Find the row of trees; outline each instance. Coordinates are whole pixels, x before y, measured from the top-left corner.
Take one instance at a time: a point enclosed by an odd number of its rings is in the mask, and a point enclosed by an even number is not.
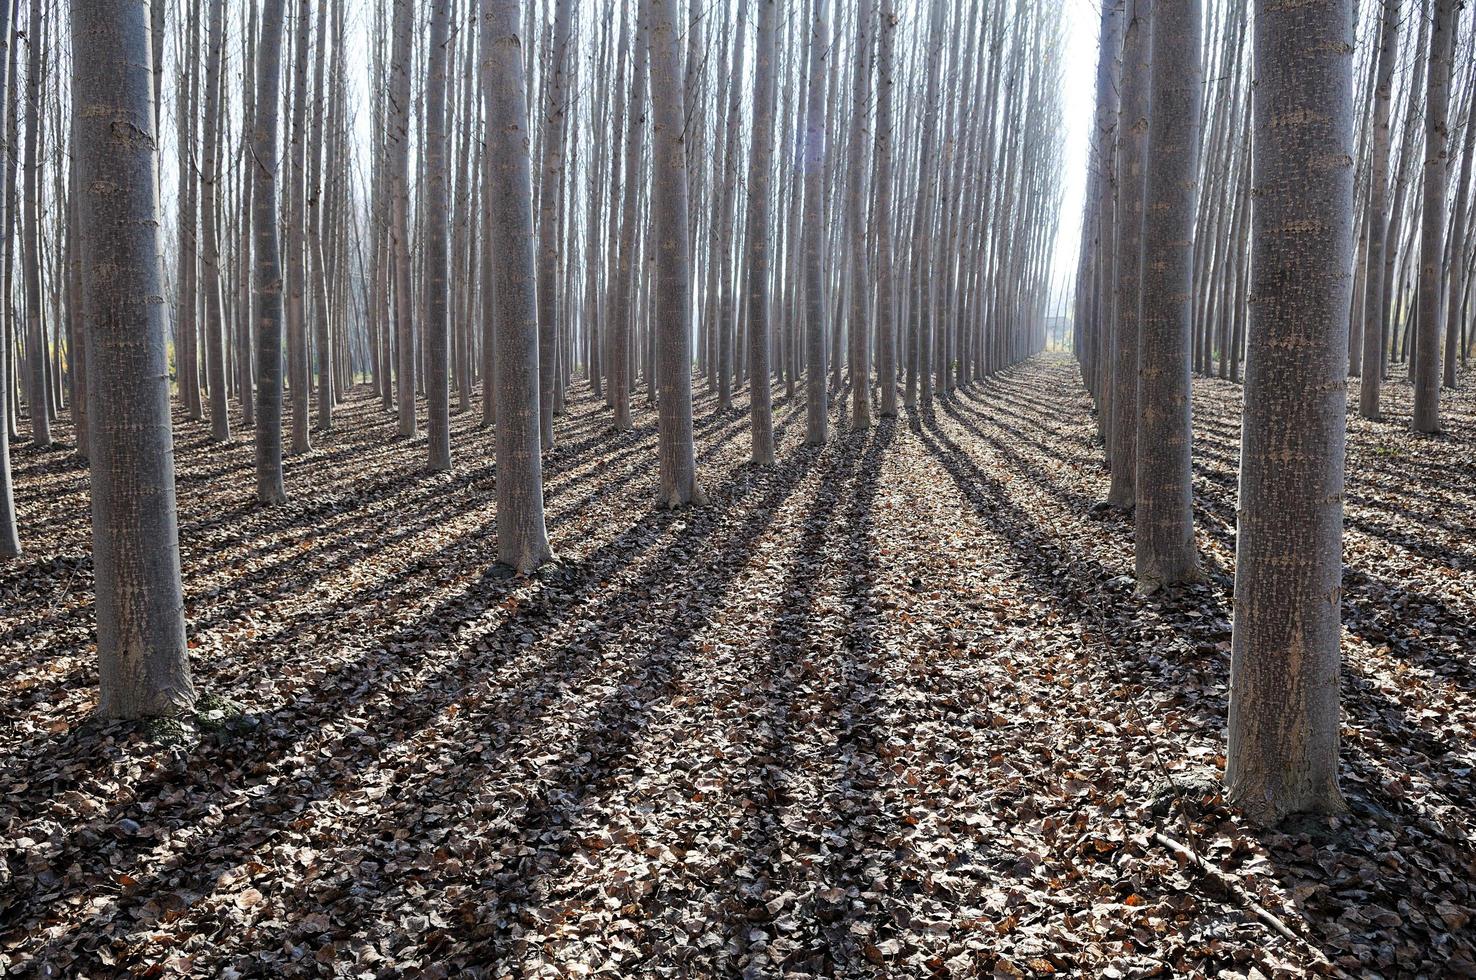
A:
[[[1297,5],[1210,3],[1206,12],[1198,0],[1111,0],[1103,4],[1096,113],[1077,300],[1077,352],[1097,409],[1111,483],[1106,505],[1133,514],[1139,586],[1145,590],[1199,580],[1192,513],[1190,379],[1194,370],[1236,379],[1244,357],[1245,383],[1236,573],[1228,782],[1231,796],[1261,817],[1341,806],[1337,783],[1342,497],[1349,374],[1360,375],[1360,411],[1377,419],[1379,386],[1397,360],[1409,360],[1416,432],[1438,431],[1440,382],[1454,386],[1457,361],[1468,350],[1474,237],[1471,230],[1472,99],[1476,89],[1476,25],[1462,27],[1454,0],[1337,0]],[[1401,74],[1396,49],[1405,40],[1415,47]],[[1390,125],[1396,103],[1405,111],[1398,130]]]
[[[807,404],[806,442],[825,443],[837,392],[852,428],[949,394],[1041,348],[1062,163],[1056,122],[1063,25],[1042,5],[848,3],[643,0],[609,5],[507,0],[266,0],[131,4],[108,43],[43,0],[19,0],[33,18],[24,104],[55,114],[51,128],[26,122],[24,145],[51,140],[26,180],[52,179],[49,221],[23,214],[19,247],[61,250],[73,263],[36,276],[51,303],[18,302],[28,328],[12,347],[17,373],[0,372],[16,420],[43,446],[53,417],[70,411],[79,454],[92,461],[99,587],[152,597],[148,605],[115,603],[118,625],[98,635],[107,715],[174,713],[191,700],[179,575],[166,389],[222,443],[249,433],[255,445],[257,499],[265,506],[286,501],[282,454],[308,451],[354,383],[368,381],[407,439],[426,429],[429,468],[451,467],[450,416],[480,404],[482,423],[496,426],[499,560],[525,574],[551,559],[542,501],[542,454],[578,378],[606,403],[615,430],[632,428],[632,399],[656,404],[660,504],[704,503],[693,443],[693,372],[727,413],[747,389],[754,463],[774,462],[773,388]],[[97,115],[125,133],[139,170],[118,184],[131,209],[171,201],[172,250],[157,231],[134,242],[106,315],[148,339],[145,388],[98,370],[90,289],[101,248],[75,216],[94,129],[60,121]],[[106,458],[128,500],[164,508],[146,515],[105,502],[101,432],[147,401],[149,446]],[[120,88],[105,110],[64,85],[43,93],[44,54],[58,64],[69,35],[72,68],[105,69]],[[19,552],[7,469],[1,499],[11,555]]]

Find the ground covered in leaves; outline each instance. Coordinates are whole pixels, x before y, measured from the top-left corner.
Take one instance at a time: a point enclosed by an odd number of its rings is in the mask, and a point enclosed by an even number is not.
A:
[[[1347,531],[1344,785],[1353,811],[1258,833],[1242,824],[1221,799],[1240,388],[1197,381],[1197,521],[1211,579],[1203,586],[1145,599],[1133,595],[1130,524],[1092,511],[1107,487],[1088,404],[1069,360],[1047,355],[922,412],[804,449],[802,402],[779,398],[780,465],[765,471],[747,465],[748,418],[698,406],[699,457],[710,508],[654,511],[654,413],[622,436],[583,388],[562,420],[547,468],[549,527],[562,564],[530,580],[495,575],[492,441],[469,412],[456,418],[454,472],[428,476],[424,441],[402,442],[367,390],[342,407],[336,430],[286,467],[291,504],[269,511],[252,504],[251,443],[212,447],[203,424],[177,418],[182,552],[200,716],[186,725],[140,728],[97,723],[85,475],[68,452],[15,451],[26,558],[0,567],[0,718],[0,973],[59,976],[830,976],[1469,975],[1476,972],[1472,773],[1476,719],[1476,387],[1447,399],[1450,435],[1428,440],[1407,434],[1408,388],[1390,383],[1387,423],[1351,423]]]

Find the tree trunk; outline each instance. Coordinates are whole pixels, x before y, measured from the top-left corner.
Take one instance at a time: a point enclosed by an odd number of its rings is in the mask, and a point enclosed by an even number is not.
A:
[[[1443,305],[1442,293],[1449,142],[1449,111],[1452,58],[1457,25],[1455,0],[1429,0],[1433,20],[1427,80],[1421,257],[1418,290],[1419,318],[1417,355],[1414,367],[1413,429],[1422,433],[1436,433],[1440,427],[1440,405]]]
[[[824,215],[824,169],[827,153],[825,110],[826,67],[831,50],[826,22],[827,0],[813,0],[813,17],[811,25],[804,138],[802,153],[804,181],[804,274],[806,309],[805,321],[807,426],[805,442],[809,445],[824,445],[828,432],[828,406],[826,376],[826,315],[828,308],[826,285],[823,273]],[[926,373],[927,365],[925,359],[918,370]]]
[[[221,66],[224,44],[224,0],[210,0],[208,28],[203,160],[199,180],[203,238],[200,265],[204,273],[206,357],[209,387],[212,439],[227,443],[231,437],[226,384],[224,320],[221,295],[219,234],[217,228],[217,187],[220,170],[219,121]]]
[[[1257,0],[1255,9],[1254,210],[1250,341],[1246,367],[1226,781],[1229,798],[1257,822],[1271,823],[1290,813],[1335,811],[1343,805],[1338,785],[1341,557],[1346,395],[1345,374],[1353,240],[1352,0],[1294,4]]]
[[[40,231],[41,185],[40,141],[41,137],[41,52],[43,44],[42,9],[44,0],[32,0],[28,35],[27,104],[26,134],[24,147],[25,201],[26,212],[23,219],[23,261],[27,334],[26,354],[29,371],[29,405],[32,440],[40,449],[51,446],[49,389],[47,381],[47,350],[41,276]]]
[[[403,438],[413,438],[417,433],[416,409],[414,329],[412,318],[414,299],[411,280],[409,198],[409,142],[410,68],[414,22],[412,0],[393,0],[393,44],[391,60],[389,95],[390,109],[388,163],[391,203],[390,232],[390,259],[393,264],[394,310],[396,354],[396,397],[398,412],[398,433]]]
[[[496,320],[498,418],[496,432],[498,561],[525,575],[552,559],[545,526],[541,473],[539,371],[539,325],[536,292],[530,150],[519,0],[483,0],[484,68],[486,75],[485,131],[490,137],[486,144],[491,222],[485,234],[497,243],[491,305],[483,312]]]
[[[646,121],[648,58],[649,9],[645,2],[638,3],[639,17],[632,53],[632,81],[627,108],[624,184],[620,238],[615,276],[614,299],[609,327],[610,337],[610,391],[614,426],[617,431],[629,431],[631,427],[630,395],[632,381],[635,272],[637,267],[638,200],[641,183],[641,165]]]
[[[778,0],[758,0],[753,107],[753,146],[749,171],[747,209],[748,295],[748,357],[750,392],[751,461],[758,466],[771,466],[775,460],[769,349],[770,342],[769,293],[774,251],[769,222],[775,113],[776,34],[775,21]]]
[[[555,7],[553,42],[547,74],[543,84],[544,112],[542,139],[542,164],[538,197],[540,214],[538,223],[539,245],[538,278],[539,329],[540,415],[543,448],[548,449],[554,445],[553,419],[558,357],[557,301],[559,260],[559,219],[565,151],[565,116],[568,97],[566,77],[573,0],[553,0]]]
[[[447,141],[446,122],[447,53],[450,13],[448,0],[432,0],[426,90],[426,210],[424,255],[427,296],[425,335],[428,353],[426,382],[429,446],[429,467],[434,472],[451,468],[448,346],[449,257],[448,253],[449,215],[445,150]]]
[[[876,235],[876,315],[877,319],[876,352],[878,382],[880,387],[879,413],[883,418],[897,415],[897,325],[895,302],[895,254],[892,233],[894,151],[893,92],[895,85],[895,48],[898,20],[895,0],[881,0],[876,88],[877,96],[874,178],[876,197],[874,207]]]
[[[284,0],[264,0],[256,61],[253,149],[253,227],[254,233],[257,379],[255,444],[257,499],[261,504],[273,505],[286,503],[282,463],[282,401],[283,281],[278,228],[277,177],[279,161],[279,112]]]
[[[1135,552],[1138,587],[1141,592],[1200,579],[1192,514],[1192,476],[1191,351],[1193,252],[1201,113],[1201,0],[1158,0],[1152,31],[1152,82],[1146,180],[1149,196],[1144,218],[1142,310],[1138,350],[1137,467],[1135,478]]]
[[[850,392],[852,403],[851,421],[853,429],[864,430],[871,424],[870,381],[870,334],[872,326],[865,198],[865,177],[866,119],[868,96],[871,89],[871,28],[877,16],[878,0],[868,0],[856,6],[856,39],[854,52],[852,113],[854,121],[850,138],[847,184],[850,231],[847,236],[851,260],[850,277]]]
[[[1365,278],[1363,351],[1359,411],[1365,419],[1380,418],[1380,390],[1382,378],[1385,294],[1386,240],[1388,236],[1388,174],[1391,143],[1391,117],[1393,77],[1397,60],[1401,0],[1383,0],[1374,100],[1372,155],[1370,166],[1370,189],[1366,217],[1368,244]]]
[[[1109,426],[1111,479],[1107,503],[1118,510],[1131,511],[1136,503],[1138,351],[1142,294],[1142,233],[1144,221],[1145,181],[1151,72],[1151,37],[1153,6],[1151,0],[1132,0],[1132,9],[1125,32],[1121,111],[1119,125],[1119,196],[1116,257],[1117,261],[1117,301],[1112,379],[1113,417]]]
[[[307,453],[310,448],[310,375],[308,363],[306,314],[307,296],[307,256],[305,238],[305,194],[306,114],[311,0],[302,0],[297,5],[291,117],[291,144],[285,219],[287,295],[287,360],[292,400],[291,449],[292,454]]]
[[[195,698],[186,643],[179,553],[158,226],[157,142],[152,110],[150,34],[146,7],[132,0],[73,0],[71,7],[74,109],[77,120],[81,244],[89,273],[84,288],[94,406],[91,435],[93,555],[96,582],[100,693],[98,713],[104,717],[133,718],[176,714],[191,709]]]
[[[673,508],[689,504],[706,504],[706,497],[697,479],[693,433],[691,382],[691,315],[692,281],[689,248],[683,93],[679,82],[681,62],[678,19],[675,0],[642,0],[648,7],[648,35],[653,133],[652,156],[651,220],[655,250],[655,282],[660,283],[654,298],[654,331],[657,343],[659,487],[658,505]]]

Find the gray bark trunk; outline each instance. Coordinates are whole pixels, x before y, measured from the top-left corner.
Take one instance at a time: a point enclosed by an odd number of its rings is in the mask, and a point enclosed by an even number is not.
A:
[[[1363,349],[1359,412],[1366,419],[1379,419],[1383,356],[1384,293],[1386,257],[1385,252],[1389,218],[1387,210],[1393,76],[1397,59],[1401,0],[1384,0],[1374,95],[1372,157],[1370,165],[1370,191],[1366,218],[1368,243],[1365,277]]]
[[[278,228],[277,177],[279,162],[279,112],[284,0],[264,0],[256,65],[253,152],[252,224],[254,236],[257,375],[255,449],[258,502],[269,505],[286,503],[282,465],[282,400],[283,282]]]
[[[824,167],[827,155],[827,138],[825,118],[825,71],[831,51],[826,21],[827,0],[813,0],[802,160],[804,179],[804,251],[807,445],[825,444],[828,433],[828,407],[826,373],[826,315],[828,306],[823,267]],[[919,369],[926,371],[926,360]]]
[[[1112,378],[1112,419],[1109,426],[1111,479],[1107,503],[1117,509],[1132,510],[1135,504],[1135,481],[1137,462],[1137,422],[1138,352],[1142,290],[1142,238],[1150,88],[1152,0],[1134,0],[1125,32],[1121,111],[1119,126],[1119,195],[1116,256],[1117,273]]]
[[[539,254],[538,271],[540,402],[542,444],[546,450],[554,445],[553,421],[559,345],[557,317],[557,289],[560,258],[559,241],[559,217],[563,183],[565,134],[567,52],[571,25],[573,0],[555,0],[555,19],[551,57],[543,91],[545,107],[542,138],[542,164],[540,180]]]
[[[435,0],[432,4],[426,86],[426,172],[425,273],[428,296],[425,335],[427,347],[426,389],[428,413],[429,468],[434,472],[451,468],[450,433],[448,304],[449,300],[449,206],[447,190],[446,125],[447,54],[450,12],[448,0]]]
[[[1353,245],[1352,0],[1294,4],[1257,0],[1255,11],[1254,207],[1250,341],[1246,367],[1226,781],[1229,799],[1256,822],[1271,823],[1290,813],[1334,811],[1343,805],[1338,787],[1341,558],[1346,396],[1345,370]]]
[[[758,0],[753,113],[753,150],[750,160],[747,207],[748,296],[748,355],[750,394],[751,460],[755,465],[768,466],[775,462],[769,346],[770,342],[769,293],[774,247],[769,229],[775,111],[776,33],[775,24],[777,0]]]
[[[391,208],[389,257],[393,267],[396,394],[399,436],[412,439],[417,433],[415,394],[415,358],[412,313],[414,300],[411,282],[409,197],[410,87],[410,67],[414,20],[412,0],[394,0],[389,96],[391,117],[388,128],[387,168],[390,186]]]
[[[498,419],[496,429],[496,468],[498,561],[525,575],[552,559],[545,526],[541,472],[539,377],[539,328],[535,274],[530,149],[519,0],[483,0],[484,44],[486,154],[491,220],[487,236],[498,243],[490,307],[483,312],[496,320]]]
[[[641,0],[648,5],[648,35],[653,133],[651,206],[655,259],[654,329],[657,345],[659,486],[658,505],[673,508],[689,504],[706,504],[706,497],[697,479],[693,433],[691,381],[692,279],[688,230],[684,96],[679,82],[681,62],[679,24],[675,0]]]
[[[231,437],[225,364],[224,313],[222,309],[219,236],[217,228],[217,190],[220,161],[218,133],[221,65],[224,45],[224,0],[210,0],[204,126],[204,150],[199,182],[203,237],[201,259],[205,305],[205,323],[204,336],[209,387],[212,439],[226,443]]]
[[[1418,293],[1419,318],[1414,370],[1413,428],[1416,432],[1434,433],[1440,430],[1441,338],[1444,309],[1442,290],[1446,211],[1451,67],[1457,24],[1455,0],[1429,0],[1433,19],[1428,64],[1425,131],[1425,154]]]
[[[1143,231],[1144,274],[1138,362],[1137,445],[1135,555],[1138,586],[1143,592],[1200,578],[1195,544],[1192,508],[1191,352],[1193,253],[1201,114],[1201,0],[1158,0],[1152,32],[1152,105],[1148,138],[1147,203]]]
[[[88,269],[84,301],[93,389],[91,492],[100,678],[99,715],[132,718],[175,714],[191,709],[195,696],[188,663],[180,570],[158,226],[157,143],[151,103],[152,62],[147,7],[131,0],[75,0],[71,5],[74,99],[77,122],[81,244]]]

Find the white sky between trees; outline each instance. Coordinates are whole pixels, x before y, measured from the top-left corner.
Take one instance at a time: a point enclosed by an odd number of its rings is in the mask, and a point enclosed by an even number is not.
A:
[[[1054,258],[1048,314],[1064,313],[1069,316],[1078,253],[1090,123],[1094,108],[1099,16],[1098,0],[1032,0],[1058,6],[1066,22],[1066,55],[1063,66],[1061,105],[1065,116],[1060,127],[1066,143],[1062,149],[1061,210]],[[347,109],[353,116],[360,149],[370,143],[369,42],[373,24],[371,6],[363,0],[346,0],[350,86],[356,95]],[[160,161],[164,186],[163,214],[166,246],[172,256],[174,232],[177,226],[173,188],[177,181],[173,110],[179,62],[174,25],[171,20],[165,45],[165,110]],[[244,0],[227,0],[228,17],[227,70],[231,75],[228,110],[238,111],[240,38],[237,32],[246,6]],[[592,21],[610,0],[581,1],[581,13]],[[897,0],[904,15],[924,13],[928,0]],[[291,38],[284,38],[284,72],[288,71]],[[228,142],[239,137],[234,131],[228,133]],[[948,0],[952,3],[963,3],[969,0]],[[171,3],[170,18],[176,14]]]

